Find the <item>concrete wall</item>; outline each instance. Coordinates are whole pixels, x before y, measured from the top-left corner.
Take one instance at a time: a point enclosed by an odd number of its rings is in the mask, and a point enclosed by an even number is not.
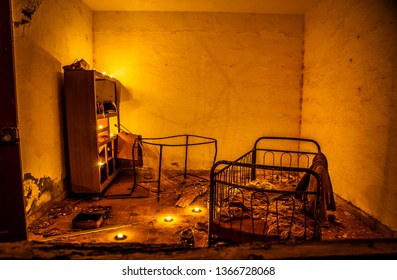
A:
[[[62,66],[71,63],[76,59],[83,58],[92,65],[93,57],[92,28],[92,11],[79,0],[61,0],[57,1],[47,0],[13,0],[13,11],[16,73],[16,86],[18,102],[18,112],[21,143],[22,164],[23,166],[26,212],[28,216],[48,205],[55,199],[65,193],[67,187],[65,183],[66,169],[64,144],[61,94],[62,84]]]
[[[397,89],[396,85],[397,47],[397,1],[382,0],[378,1],[368,0],[322,0],[305,16],[305,42],[302,129],[302,136],[314,136],[321,144],[330,164],[330,170],[334,191],[342,197],[393,229],[397,230],[397,141]]]
[[[223,13],[136,12],[94,12],[94,56],[96,69],[113,75],[122,82],[127,90],[122,94],[120,107],[121,123],[134,133],[147,137],[157,137],[182,134],[193,134],[217,138],[219,144],[218,159],[234,159],[251,148],[257,137],[265,135],[280,135],[299,136],[304,17],[297,15],[278,15]],[[191,153],[193,164],[192,169],[208,168],[207,151],[200,151]],[[180,158],[172,158],[176,153],[164,156],[166,163],[180,164]]]
[[[319,141],[328,158],[335,192],[393,229],[397,231],[397,195],[396,176],[397,140],[396,85],[396,5],[386,0],[339,1],[323,0],[304,17],[291,15],[240,14],[223,13],[93,12],[79,0],[13,0],[13,10],[19,119],[27,215],[33,214],[65,192],[66,165],[64,152],[62,106],[61,101],[62,73],[61,66],[82,58],[99,70],[112,74],[124,84],[121,103],[121,122],[131,131],[144,137],[156,137],[179,134],[194,134],[213,137],[219,141],[218,159],[233,159],[250,148],[256,138],[263,135],[298,136],[313,138]],[[194,153],[194,168],[208,168],[208,149]],[[303,35],[305,41],[303,106],[301,102],[301,84],[303,48]],[[166,159],[171,165],[181,160],[166,155]],[[302,31],[305,19],[305,36]]]

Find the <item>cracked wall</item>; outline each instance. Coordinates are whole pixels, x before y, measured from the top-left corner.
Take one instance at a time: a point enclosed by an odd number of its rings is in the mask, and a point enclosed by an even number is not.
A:
[[[29,24],[31,21],[34,14],[39,8],[43,1],[44,0],[31,0],[27,1],[24,1],[20,3],[23,7],[19,8],[21,13],[17,16],[21,19],[15,20],[14,19],[14,24],[16,27],[20,27],[22,25]]]
[[[95,67],[99,70],[109,72],[122,81],[129,93],[121,97],[120,111],[121,123],[134,133],[147,137],[157,137],[184,134],[191,134],[212,137],[218,140],[218,159],[234,159],[252,147],[256,138],[266,135],[299,136],[300,101],[303,46],[303,15],[279,15],[224,13],[133,12],[94,12],[94,47]],[[193,169],[208,168],[208,164],[204,166],[202,155],[205,151],[192,152]],[[180,158],[172,158],[172,151],[163,157],[170,165],[174,162],[183,163]]]
[[[22,168],[24,176],[24,184],[26,212],[28,220],[48,208],[54,200],[60,199],[67,193],[65,145],[64,141],[62,101],[62,65],[70,64],[77,58],[83,57],[92,64],[92,11],[79,0],[60,0],[56,1],[44,0],[12,0],[13,11],[16,87],[18,102],[18,117],[19,121]]]
[[[330,164],[330,170],[334,191],[342,197],[394,230],[397,230],[397,165],[395,159],[397,155],[397,90],[396,86],[397,44],[397,6],[395,1],[383,0],[340,1],[323,0],[306,15],[305,24],[305,44],[302,131],[303,136],[315,136],[321,144]]]
[[[25,211],[27,216],[34,214],[38,209],[45,208],[47,204],[51,202],[51,200],[60,196],[61,196],[64,190],[63,182],[56,182],[49,177],[36,178],[29,173],[24,174],[23,183],[25,202]]]
[[[303,47],[303,24],[305,19],[305,59],[302,116],[302,136],[314,138],[319,141],[328,157],[335,191],[341,196],[396,230],[396,162],[396,89],[395,85],[396,45],[395,29],[396,9],[392,1],[322,1],[304,17],[300,16],[262,15],[256,14],[99,12],[92,13],[80,0],[12,0],[13,10],[17,89],[23,169],[28,213],[33,213],[41,206],[50,202],[65,189],[65,162],[61,107],[61,66],[82,58],[99,70],[114,74],[129,89],[122,95],[121,122],[132,131],[145,137],[153,137],[173,134],[192,133],[216,138],[219,142],[219,159],[232,159],[251,148],[254,139],[262,135],[299,136],[301,107],[301,83]],[[168,158],[169,165],[180,165],[180,158]],[[202,150],[196,160],[196,166],[203,167]],[[94,19],[94,42],[92,30]]]

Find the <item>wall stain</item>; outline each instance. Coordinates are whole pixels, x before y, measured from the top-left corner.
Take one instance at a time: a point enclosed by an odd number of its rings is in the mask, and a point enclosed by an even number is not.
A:
[[[30,173],[26,173],[24,176],[23,184],[25,203],[25,212],[27,217],[32,214],[38,210],[44,207],[52,200],[57,197],[61,193],[63,189],[60,183],[58,183],[54,180],[49,177],[36,178]]]
[[[14,24],[17,27],[28,24],[31,22],[32,18],[35,13],[39,8],[44,0],[28,0],[24,8],[21,9],[22,18],[18,21],[15,21]]]

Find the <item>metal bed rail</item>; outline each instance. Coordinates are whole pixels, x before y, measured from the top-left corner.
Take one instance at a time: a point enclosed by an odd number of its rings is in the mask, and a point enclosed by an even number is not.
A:
[[[289,201],[293,210],[291,220],[291,228],[292,226],[292,221],[296,218],[295,209],[298,200],[300,200],[306,212],[306,206],[314,201],[315,208],[312,209],[312,213],[304,213],[304,239],[309,238],[307,234],[306,217],[311,214],[314,221],[313,234],[309,239],[321,240],[320,201],[321,201],[322,187],[319,175],[310,169],[311,161],[315,155],[321,151],[320,145],[315,141],[311,139],[284,137],[262,137],[257,139],[252,149],[244,154],[234,161],[219,161],[214,164],[211,170],[210,179],[209,217],[208,234],[208,246],[213,245],[215,233],[214,220],[220,222],[220,213],[226,209],[221,209],[223,202],[228,202],[231,196],[236,194],[241,196],[242,201],[251,201],[251,206],[246,208],[254,209],[253,202],[258,197],[264,198],[264,203],[261,207],[269,207],[270,200],[269,195],[276,204],[276,209],[279,201]],[[308,173],[313,176],[317,182],[317,191],[313,192],[305,191],[277,190],[267,190],[259,189],[252,191],[252,187],[247,187],[247,183],[257,180],[264,180],[269,179],[270,182],[284,184],[283,180],[288,180],[289,177],[299,178]],[[231,234],[235,228],[241,232],[242,220],[239,220],[240,225],[230,223]],[[288,142],[293,143],[294,149],[287,149],[288,145],[282,144]],[[255,224],[252,218],[252,233],[256,233]],[[244,192],[249,189],[251,193],[248,197],[244,197]],[[272,147],[268,142],[275,141],[278,147]],[[278,218],[280,213],[276,210],[276,217]],[[279,229],[279,222],[277,219],[277,232]],[[264,225],[266,227],[267,219],[266,215]],[[287,237],[288,239],[291,234],[291,229]],[[253,212],[244,214],[253,215]],[[241,208],[241,213],[245,210]],[[276,233],[280,236],[280,231]]]
[[[185,180],[188,175],[191,176],[197,177],[204,180],[209,180],[207,179],[188,172],[188,168],[189,148],[191,146],[203,145],[207,145],[212,144],[214,148],[213,161],[212,160],[213,165],[216,161],[217,153],[217,140],[214,138],[190,134],[183,134],[181,135],[176,135],[163,137],[151,138],[137,138],[133,146],[133,152],[137,145],[141,146],[145,144],[154,146],[159,147],[158,174],[157,179],[138,182],[137,178],[135,162],[133,153],[133,168],[134,182],[133,186],[132,191],[138,186],[142,183],[157,183],[157,201],[160,202],[161,184],[161,179],[163,160],[163,152],[164,148],[181,147],[185,147],[184,156],[184,160],[183,173],[178,175],[183,175]],[[180,142],[174,143],[168,142],[171,140],[179,140],[183,140]]]

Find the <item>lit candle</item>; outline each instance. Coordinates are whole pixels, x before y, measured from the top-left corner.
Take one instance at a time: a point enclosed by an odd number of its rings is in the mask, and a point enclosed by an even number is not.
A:
[[[116,235],[115,238],[117,240],[122,240],[127,238],[127,236],[122,233],[120,233]]]
[[[104,164],[104,163],[100,161],[101,162],[98,162],[99,167],[100,166],[103,166]]]
[[[106,75],[106,72],[101,73],[104,75]]]
[[[110,78],[113,78],[113,75],[110,75]]]
[[[100,125],[99,124],[98,129],[102,129],[103,127],[104,126]]]
[[[201,212],[201,209],[197,207],[193,209],[192,212],[198,213]]]
[[[174,220],[173,219],[171,216],[167,216],[165,219],[166,222],[170,222]]]

